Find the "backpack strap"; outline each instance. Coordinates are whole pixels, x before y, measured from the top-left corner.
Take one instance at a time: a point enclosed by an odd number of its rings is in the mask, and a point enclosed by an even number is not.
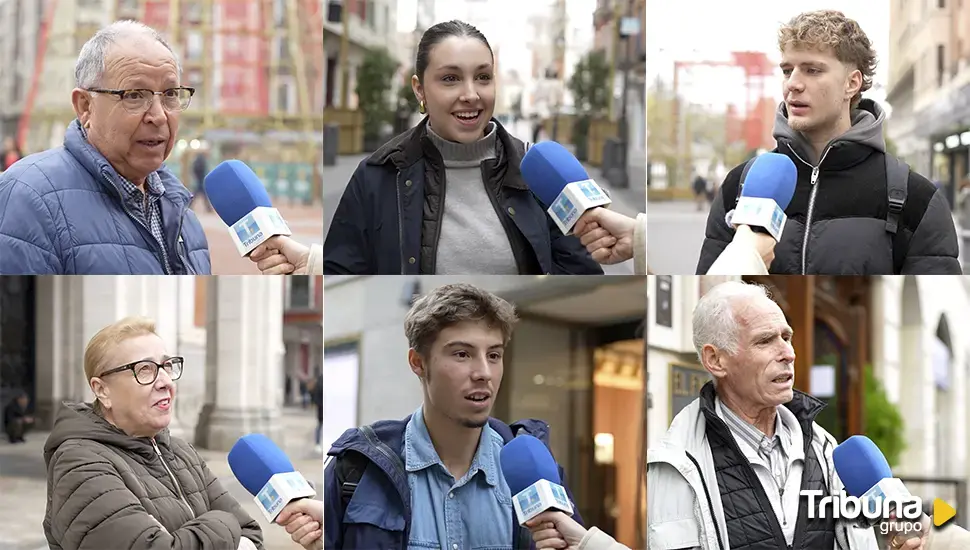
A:
[[[337,483],[340,488],[342,508],[345,513],[365,470],[371,461],[362,453],[355,451],[348,451],[339,455],[336,459],[335,470]],[[406,475],[406,468],[399,455],[378,438],[372,426],[366,425],[359,428],[360,433],[364,436],[368,443],[390,459],[394,467],[399,470],[402,475]]]
[[[894,272],[899,273],[902,267],[901,248],[899,225],[901,217],[905,207],[908,193],[908,184],[910,169],[909,165],[888,153],[884,154],[886,166],[888,205],[888,209],[885,227],[887,232],[891,235],[894,268]]]
[[[737,194],[734,205],[736,209],[736,207],[741,197],[744,183],[748,172],[754,161],[758,157],[753,157],[745,162],[744,166],[739,183]]]

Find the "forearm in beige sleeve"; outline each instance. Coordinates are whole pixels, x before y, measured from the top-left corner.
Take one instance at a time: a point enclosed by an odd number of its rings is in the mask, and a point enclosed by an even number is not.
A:
[[[314,244],[310,246],[307,264],[307,275],[323,275],[323,261],[322,246]]]
[[[630,550],[629,547],[619,543],[613,538],[596,527],[591,527],[580,543],[579,550]]]
[[[718,257],[707,272],[708,275],[768,275],[768,270],[760,254],[755,246],[748,241],[735,239],[731,242]]]
[[[633,244],[634,272],[637,275],[646,275],[647,269],[647,218],[645,213],[641,213],[637,215],[635,224]]]

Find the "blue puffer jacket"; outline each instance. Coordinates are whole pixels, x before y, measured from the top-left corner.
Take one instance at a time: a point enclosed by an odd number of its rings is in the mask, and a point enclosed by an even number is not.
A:
[[[79,123],[76,119],[67,129],[63,146],[23,158],[0,175],[0,274],[164,274],[162,253],[148,229],[126,212],[121,200],[120,177],[107,161],[82,135]],[[207,241],[199,220],[189,208],[191,194],[166,167],[157,170],[165,189],[160,205],[167,250],[174,274],[210,274],[210,261]]]

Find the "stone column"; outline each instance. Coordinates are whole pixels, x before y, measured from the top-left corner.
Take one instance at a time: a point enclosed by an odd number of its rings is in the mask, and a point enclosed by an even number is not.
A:
[[[197,444],[207,449],[229,451],[238,438],[249,433],[262,433],[282,446],[282,432],[280,424],[282,400],[282,309],[283,277],[222,276],[208,278],[206,402],[202,410],[197,431]]]

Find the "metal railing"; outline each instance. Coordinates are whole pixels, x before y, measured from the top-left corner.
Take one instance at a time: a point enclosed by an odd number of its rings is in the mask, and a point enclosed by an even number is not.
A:
[[[970,511],[967,507],[968,499],[968,478],[946,477],[921,477],[907,476],[899,478],[911,494],[921,497],[923,501],[924,512],[928,515],[933,515],[933,503],[935,498],[940,498],[955,508],[957,513],[953,521],[956,524],[964,528],[970,528]]]

